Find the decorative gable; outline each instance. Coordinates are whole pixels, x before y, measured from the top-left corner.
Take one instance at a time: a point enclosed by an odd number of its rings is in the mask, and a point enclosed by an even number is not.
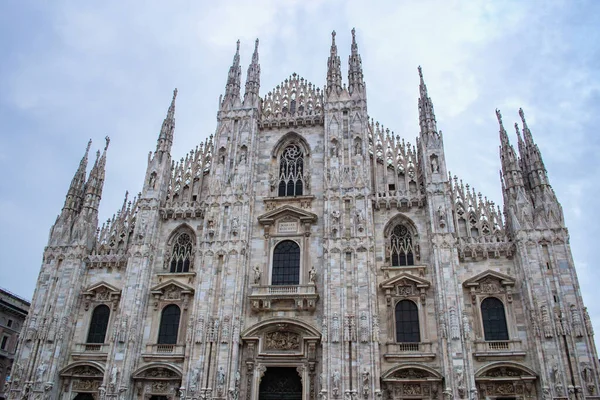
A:
[[[190,299],[193,297],[194,292],[193,288],[175,280],[171,279],[154,287],[150,291],[154,298],[154,309],[157,310],[161,302],[166,303],[181,303],[184,309],[186,309]]]
[[[505,274],[491,270],[487,270],[465,281],[463,285],[465,288],[470,289],[470,293],[472,298],[472,302],[475,303],[477,295],[493,295],[506,294],[508,302],[512,302],[512,289],[516,283],[515,279]]]
[[[90,286],[82,294],[84,297],[84,307],[86,311],[89,309],[91,303],[98,303],[111,304],[114,311],[119,302],[121,295],[121,290],[103,281]]]
[[[315,223],[318,218],[316,214],[290,205],[285,205],[281,207],[267,212],[258,217],[258,222],[264,226],[265,236],[269,236],[271,234],[295,234],[299,233],[310,234],[311,225]],[[271,226],[276,228],[274,232],[271,232]]]
[[[403,273],[386,280],[380,283],[380,288],[385,291],[386,299],[388,306],[392,306],[392,298],[402,298],[419,297],[422,303],[425,303],[427,289],[431,286],[430,282],[420,277],[405,273]]]

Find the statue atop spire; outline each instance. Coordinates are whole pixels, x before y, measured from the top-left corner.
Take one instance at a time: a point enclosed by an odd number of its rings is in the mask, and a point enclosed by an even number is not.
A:
[[[241,78],[240,56],[239,52],[240,48],[240,42],[238,39],[236,46],[236,52],[234,56],[232,65],[229,70],[227,82],[225,92],[221,106],[222,108],[228,106],[232,106],[239,102],[240,98]]]
[[[86,172],[89,152],[92,142],[91,138],[88,142],[84,155],[81,160],[78,168],[73,178],[67,194],[63,208],[63,212],[67,211],[70,212],[79,212],[81,208],[85,192]]]
[[[332,92],[339,93],[342,88],[341,67],[340,58],[337,53],[337,47],[335,41],[336,32],[332,30],[332,43],[330,53],[328,60],[327,83],[327,93],[329,96]]]
[[[420,79],[420,83],[419,87],[420,95],[418,102],[419,115],[421,131],[421,137],[425,140],[425,144],[431,138],[435,140],[440,139],[440,135],[437,130],[436,121],[433,105],[431,99],[428,95],[426,84],[425,84],[421,67],[419,65],[418,70]]]
[[[244,101],[243,100],[244,106],[258,105],[258,103],[260,84],[260,71],[259,56],[258,51],[259,39],[257,38],[255,42],[255,47],[251,63],[248,68],[246,84],[245,88]]]
[[[156,153],[169,153],[173,142],[174,131],[175,125],[175,102],[178,91],[176,87],[173,92],[172,100],[168,109],[167,115],[164,120],[162,125],[157,144]],[[109,138],[107,142],[107,147],[110,140]]]
[[[349,56],[348,69],[348,79],[349,83],[348,90],[351,95],[356,91],[360,91],[364,89],[364,83],[363,76],[362,63],[361,58],[358,52],[358,47],[356,41],[355,29],[353,28],[351,32],[352,34],[351,55]]]
[[[504,188],[511,193],[519,188],[523,188],[523,177],[518,157],[513,147],[510,143],[507,133],[503,125],[502,116],[500,110],[496,109],[496,115],[499,125],[500,147],[501,169],[502,167],[501,176],[504,183]]]

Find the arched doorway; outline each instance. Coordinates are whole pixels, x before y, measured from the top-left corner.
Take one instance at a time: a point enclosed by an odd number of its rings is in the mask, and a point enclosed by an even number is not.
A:
[[[94,396],[92,394],[88,393],[80,393],[73,399],[76,400],[95,400]]]
[[[155,395],[150,397],[150,400],[168,400],[167,396]]]
[[[259,390],[259,400],[302,400],[302,381],[300,375],[295,367],[267,367],[264,375],[260,383]]]

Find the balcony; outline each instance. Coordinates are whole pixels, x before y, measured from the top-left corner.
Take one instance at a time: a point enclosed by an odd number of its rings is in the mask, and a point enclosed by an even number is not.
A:
[[[475,341],[475,350],[474,354],[475,358],[483,360],[493,358],[522,357],[526,357],[526,352],[522,350],[522,342],[519,340],[501,340],[499,341]]]
[[[175,344],[146,344],[146,351],[141,355],[145,361],[160,360],[171,360],[176,361],[178,360],[183,361],[185,352],[185,345]]]
[[[73,359],[78,360],[106,360],[110,345],[106,343],[78,343],[75,345],[75,349],[72,355]]]
[[[432,350],[432,342],[416,342],[404,343],[388,342],[386,345],[386,352],[383,356],[389,361],[397,361],[411,359],[423,360],[435,358],[435,354]]]
[[[313,283],[306,285],[279,285],[257,286],[251,286],[251,293],[249,297],[253,311],[259,312],[275,310],[279,311],[292,310],[302,311],[300,310],[314,311],[316,307],[316,303],[319,297],[316,291],[316,287]]]

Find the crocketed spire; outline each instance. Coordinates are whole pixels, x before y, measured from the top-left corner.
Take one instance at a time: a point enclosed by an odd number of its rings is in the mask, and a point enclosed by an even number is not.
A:
[[[352,34],[351,55],[349,56],[348,69],[348,78],[349,84],[348,88],[350,95],[356,91],[360,91],[364,89],[364,83],[363,76],[362,63],[361,58],[358,52],[358,47],[356,42],[355,29],[353,28],[351,32]]]
[[[340,58],[337,53],[337,46],[335,40],[336,33],[334,30],[332,33],[332,41],[330,55],[328,59],[327,84],[327,93],[328,95],[334,92],[338,93],[342,89],[342,85],[341,68]]]
[[[223,107],[236,105],[234,104],[238,102],[240,97],[241,79],[240,54],[239,53],[240,46],[240,42],[238,39],[236,48],[236,52],[234,56],[232,65],[229,70],[227,82],[224,96],[221,105]]]
[[[176,87],[173,92],[173,97],[166,116],[163,122],[157,143],[157,147],[156,151],[159,152],[169,153],[173,142],[174,131],[175,125],[175,102],[178,91]]]
[[[255,42],[255,47],[251,63],[248,68],[246,84],[245,88],[244,101],[244,106],[249,106],[257,103],[258,98],[259,94],[260,84],[260,71],[259,56],[258,51],[259,39],[257,38]]]

